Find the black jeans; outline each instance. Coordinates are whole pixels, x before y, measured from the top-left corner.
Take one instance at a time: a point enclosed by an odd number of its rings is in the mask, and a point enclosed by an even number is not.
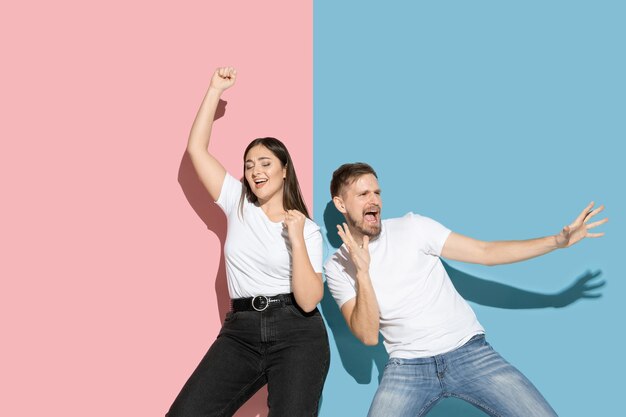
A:
[[[282,307],[270,308],[262,312],[252,311],[229,312],[218,337],[187,382],[170,408],[167,417],[222,417],[231,416],[257,391],[267,383],[268,389],[269,417],[294,417],[317,416],[322,389],[328,370],[330,357],[328,339],[323,319],[317,309],[307,314],[294,305],[287,305]]]

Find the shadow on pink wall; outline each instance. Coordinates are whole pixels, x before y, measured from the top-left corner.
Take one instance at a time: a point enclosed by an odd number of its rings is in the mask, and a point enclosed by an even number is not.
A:
[[[223,323],[225,315],[230,308],[230,300],[228,292],[223,254],[223,249],[226,236],[227,221],[223,212],[215,203],[199,180],[189,157],[185,151],[181,161],[178,176],[178,181],[186,198],[193,209],[209,230],[216,234],[219,239],[221,253],[218,270],[215,280],[215,291],[220,319]],[[234,417],[266,417],[268,413],[267,405],[267,391],[265,387],[258,392],[238,410]],[[216,113],[215,120],[221,118],[225,113],[226,102],[221,100]]]

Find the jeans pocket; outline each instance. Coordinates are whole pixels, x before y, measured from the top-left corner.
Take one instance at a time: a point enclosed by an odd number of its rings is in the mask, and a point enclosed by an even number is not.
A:
[[[297,305],[291,304],[286,306],[287,310],[297,317],[302,319],[317,318],[321,319],[321,316],[317,308],[308,313],[300,309]]]
[[[402,365],[402,361],[400,359],[396,358],[390,358],[385,366],[385,368],[384,369],[401,366]]]
[[[232,311],[228,311],[226,314],[224,321],[225,325],[227,323],[232,323],[236,318],[237,317],[236,312]]]

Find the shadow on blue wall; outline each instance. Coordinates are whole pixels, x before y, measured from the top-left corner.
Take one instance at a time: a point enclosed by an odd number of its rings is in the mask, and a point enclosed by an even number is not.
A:
[[[555,294],[542,294],[483,279],[469,274],[452,267],[444,261],[443,263],[450,278],[460,295],[467,300],[486,306],[508,309],[533,309],[550,307],[561,308],[569,305],[580,299],[597,299],[602,295],[590,292],[604,286],[606,282],[594,280],[601,275],[601,271],[586,272],[574,280],[570,286]],[[377,368],[379,383],[388,357],[379,335],[379,345],[373,346],[365,346],[352,335],[326,284],[321,305],[322,313],[333,335],[344,369],[360,384],[371,384],[373,367]],[[454,399],[445,399],[430,412],[428,416],[439,417],[461,415],[469,417],[485,416],[483,412],[460,400]],[[342,242],[336,231],[336,226],[344,221],[343,216],[330,200],[326,206],[323,216],[327,241],[335,249],[340,247]]]

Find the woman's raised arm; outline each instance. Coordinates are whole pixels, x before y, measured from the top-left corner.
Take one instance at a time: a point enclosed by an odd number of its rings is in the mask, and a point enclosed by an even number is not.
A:
[[[224,90],[234,85],[236,78],[236,70],[231,67],[221,67],[216,70],[212,77],[210,85],[199,109],[191,129],[187,146],[187,151],[199,178],[213,199],[217,200],[221,191],[226,171],[220,162],[209,152],[208,147],[216,110],[219,102],[220,97]]]

